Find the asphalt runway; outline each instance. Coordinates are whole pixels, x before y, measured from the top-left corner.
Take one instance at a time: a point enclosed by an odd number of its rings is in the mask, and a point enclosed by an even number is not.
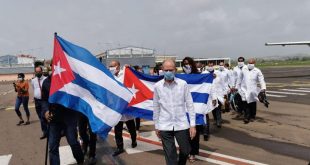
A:
[[[296,103],[305,104],[309,105],[310,103],[310,65],[309,67],[281,68],[270,68],[262,69],[263,74],[264,74],[267,85],[267,92],[270,96],[269,99],[273,101],[278,101]]]
[[[304,68],[286,68],[282,69],[269,69],[263,70],[267,84],[267,91],[273,91],[279,93],[267,93],[273,95],[268,97],[271,103],[268,109],[264,107],[260,102],[258,106],[257,120],[246,125],[239,119],[233,111],[223,114],[223,124],[222,128],[218,128],[211,124],[211,136],[209,141],[203,141],[202,136],[200,142],[200,156],[198,161],[194,163],[198,165],[207,164],[221,164],[225,165],[234,164],[250,164],[305,165],[309,163],[310,159],[310,110],[309,103],[310,93],[306,92],[310,86],[309,69],[306,73]],[[0,90],[0,164],[21,165],[32,165],[43,164],[44,160],[45,146],[45,140],[38,140],[41,134],[37,117],[31,101],[29,102],[31,111],[31,124],[27,126],[16,126],[18,119],[13,109],[16,93],[12,91],[13,87],[11,83],[1,83]],[[165,164],[163,152],[160,141],[154,135],[154,127],[152,122],[146,121],[142,123],[138,139],[138,147],[135,149],[131,149],[128,133],[124,132],[126,153],[116,157],[111,156],[116,147],[112,131],[106,141],[99,140],[97,146],[97,152],[98,164],[110,164],[143,165],[147,164],[154,165]],[[65,138],[61,140],[60,154],[63,164],[74,164],[74,160]],[[274,97],[276,96],[286,96],[284,97]],[[213,123],[211,114],[211,123]],[[298,72],[299,77],[296,76]]]

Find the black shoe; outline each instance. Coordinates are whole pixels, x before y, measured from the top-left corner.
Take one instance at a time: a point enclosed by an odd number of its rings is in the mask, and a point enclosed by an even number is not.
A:
[[[31,123],[28,121],[23,124],[25,125],[29,125]]]
[[[204,135],[204,141],[208,141],[209,139],[209,135]]]
[[[46,136],[48,135],[44,134],[40,137],[40,140],[42,140],[46,138],[48,137]]]
[[[97,159],[94,157],[89,157],[88,164],[89,165],[95,165],[97,163]]]
[[[123,149],[120,149],[119,148],[111,155],[113,156],[117,156],[126,151],[122,148]]]
[[[251,117],[250,122],[254,122],[254,119],[252,118]]]
[[[217,127],[220,128],[221,128],[221,124],[217,124]]]
[[[137,146],[137,142],[134,142],[131,144],[132,148],[136,148]]]
[[[19,126],[25,122],[22,120],[20,121],[15,125]]]
[[[244,124],[248,124],[249,123],[249,119],[244,119]]]

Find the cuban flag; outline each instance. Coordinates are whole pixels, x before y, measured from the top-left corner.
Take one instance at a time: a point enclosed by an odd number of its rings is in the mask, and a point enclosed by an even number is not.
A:
[[[126,87],[133,93],[133,97],[129,104],[129,105],[125,113],[133,116],[143,118],[149,120],[153,120],[153,98],[154,84],[164,78],[163,76],[153,76],[145,74],[138,72],[131,68],[127,67],[124,72],[124,78],[123,82]],[[200,125],[205,123],[205,115],[211,111],[215,108],[212,104],[212,99],[209,99],[212,87],[213,78],[213,74],[176,74],[176,77],[186,81],[188,85],[193,99],[194,107],[196,114],[196,124]]]
[[[99,135],[100,137],[105,138],[110,130],[118,123],[123,113],[132,97],[132,93],[120,83],[119,83],[105,66],[100,63],[88,50],[73,44],[63,39],[55,34],[54,45],[54,50],[52,68],[52,78],[50,92],[49,102],[60,104],[70,109],[78,111],[82,113],[88,117],[91,127],[93,132]]]

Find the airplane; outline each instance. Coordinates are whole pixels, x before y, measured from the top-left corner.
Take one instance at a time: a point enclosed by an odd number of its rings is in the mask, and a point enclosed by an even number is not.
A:
[[[285,42],[271,43],[265,43],[265,46],[275,46],[282,45],[280,46],[293,45],[306,45],[310,46],[310,41],[300,41],[296,42]]]

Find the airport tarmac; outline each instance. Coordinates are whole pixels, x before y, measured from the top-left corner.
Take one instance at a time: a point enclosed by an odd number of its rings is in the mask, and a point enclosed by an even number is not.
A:
[[[304,165],[308,164],[310,160],[310,109],[309,104],[310,93],[305,91],[310,90],[310,72],[303,72],[304,68],[283,68],[287,71],[279,69],[262,70],[265,75],[267,84],[267,91],[276,91],[267,94],[286,97],[281,97],[269,96],[270,106],[268,109],[259,103],[257,116],[257,120],[246,125],[240,119],[236,118],[236,114],[232,111],[223,115],[224,122],[222,128],[217,128],[211,125],[211,136],[209,141],[204,141],[201,137],[200,154],[199,160],[193,164],[219,164],[223,165],[238,164],[275,164],[281,165],[285,164]],[[15,100],[15,92],[11,83],[1,83],[0,88],[0,164],[20,165],[21,164],[27,165],[40,164],[44,163],[45,146],[46,140],[38,140],[41,134],[37,117],[32,103],[30,100],[31,118],[31,124],[27,126],[15,126],[18,120],[13,107]],[[130,141],[128,137],[128,133],[124,132],[126,152],[117,157],[111,156],[116,146],[114,140],[113,132],[112,131],[106,141],[98,140],[97,151],[98,164],[116,164],[141,165],[148,164],[153,165],[165,164],[163,152],[160,141],[154,134],[154,127],[151,121],[146,121],[142,123],[141,131],[138,138],[138,146],[135,150],[130,148]],[[61,158],[63,164],[74,164],[74,158],[64,137],[61,142],[60,152]],[[301,77],[296,77],[294,72],[302,72]]]

